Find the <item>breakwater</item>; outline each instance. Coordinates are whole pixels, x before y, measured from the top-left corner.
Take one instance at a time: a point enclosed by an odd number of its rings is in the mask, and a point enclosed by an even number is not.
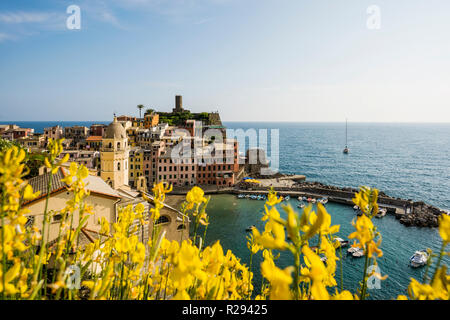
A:
[[[393,214],[403,224],[407,226],[430,227],[438,227],[438,219],[441,214],[446,214],[446,212],[438,208],[420,201],[416,202],[410,199],[407,200],[399,198],[391,197],[381,191],[379,194],[378,201],[380,208],[385,208],[389,214]],[[352,188],[342,188],[317,182],[298,182],[289,187],[272,186],[272,188],[281,195],[300,196],[315,198],[327,197],[329,201],[349,205],[353,205],[352,199],[359,190]],[[262,188],[254,185],[250,186],[242,181],[234,189],[233,193],[268,193],[267,188]]]

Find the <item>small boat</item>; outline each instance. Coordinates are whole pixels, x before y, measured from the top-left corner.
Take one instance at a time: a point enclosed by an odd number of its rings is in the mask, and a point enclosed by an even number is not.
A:
[[[258,199],[257,198],[257,196],[255,195],[251,195],[251,199],[254,200]]]
[[[298,198],[298,201],[303,201],[303,199],[300,195]]]
[[[290,196],[288,195],[283,199],[286,201],[290,200]]]
[[[354,210],[358,210],[359,208],[360,207],[356,205],[354,206],[353,207]]]
[[[316,199],[313,198],[311,201],[311,203],[314,203],[312,204],[316,203]]]
[[[307,197],[303,196],[305,197],[302,197],[303,202],[304,201],[307,201]]]
[[[306,200],[308,203],[312,201],[312,199],[311,198],[307,198]]]
[[[241,194],[240,193],[237,197],[240,199],[246,198],[245,197],[245,195]]]
[[[341,238],[337,237],[334,239],[337,240],[339,242],[340,246],[340,247],[344,247],[348,246],[349,242],[348,240],[345,240]]]
[[[359,250],[361,249],[357,247],[351,247],[346,251],[351,254],[352,254],[358,251]]]
[[[257,228],[255,227],[257,226],[254,225],[250,226],[246,228],[246,232],[250,232],[254,229],[252,228]]]
[[[426,264],[427,264],[429,257],[428,253],[424,250],[420,250],[422,251],[416,251],[412,257],[410,259],[410,265],[415,268],[417,268],[425,265]]]
[[[363,250],[359,248],[357,248],[358,250],[352,253],[352,256],[358,258],[364,256],[364,250]]]
[[[299,204],[298,203],[298,208],[302,208],[302,210],[305,206],[305,204],[303,203]]]
[[[381,218],[385,216],[387,212],[387,210],[385,209],[380,209],[377,214],[376,217],[377,218]]]

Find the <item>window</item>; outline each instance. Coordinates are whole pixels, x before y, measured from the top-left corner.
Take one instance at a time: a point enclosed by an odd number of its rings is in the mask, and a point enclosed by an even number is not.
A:
[[[181,230],[179,231],[184,230],[186,229],[186,225],[182,224],[178,226],[177,229],[177,230]]]
[[[170,222],[170,218],[168,216],[164,215],[160,216],[159,218],[155,223],[155,225],[160,225],[169,224]]]

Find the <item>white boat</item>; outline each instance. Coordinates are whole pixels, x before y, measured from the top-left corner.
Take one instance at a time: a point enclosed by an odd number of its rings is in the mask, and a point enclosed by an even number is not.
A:
[[[290,196],[288,195],[283,199],[286,201],[290,200]]]
[[[381,218],[385,216],[387,212],[387,209],[381,209],[377,212],[379,213],[375,216],[378,218]]]
[[[357,247],[351,247],[346,251],[351,254],[352,254],[358,251],[359,250],[361,249]]]
[[[316,199],[313,198],[311,201],[311,203],[314,203],[312,204],[316,203]]]
[[[346,145],[343,151],[344,154],[348,154],[349,152],[348,143],[347,139],[348,141],[348,133],[347,126],[348,128],[347,122],[347,118],[346,120]]]
[[[429,257],[428,253],[424,250],[420,250],[422,251],[416,251],[412,257],[410,259],[410,265],[415,268],[420,267],[426,265],[429,258]]]
[[[353,207],[354,210],[358,210],[360,208],[356,205],[354,206]]]
[[[305,206],[306,205],[302,203],[298,205],[298,207],[303,209]]]
[[[348,246],[349,242],[348,240],[345,240],[339,237],[336,237],[335,240],[339,241],[341,247],[345,247]]]
[[[356,252],[352,253],[352,256],[358,258],[364,256],[364,250],[363,250],[359,248],[357,248],[358,250]]]

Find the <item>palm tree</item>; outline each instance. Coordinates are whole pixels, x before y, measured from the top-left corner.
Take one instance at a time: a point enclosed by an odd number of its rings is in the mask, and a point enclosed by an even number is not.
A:
[[[144,105],[140,104],[136,107],[139,109],[140,114],[140,118],[142,118],[141,113],[141,112],[144,107]]]

